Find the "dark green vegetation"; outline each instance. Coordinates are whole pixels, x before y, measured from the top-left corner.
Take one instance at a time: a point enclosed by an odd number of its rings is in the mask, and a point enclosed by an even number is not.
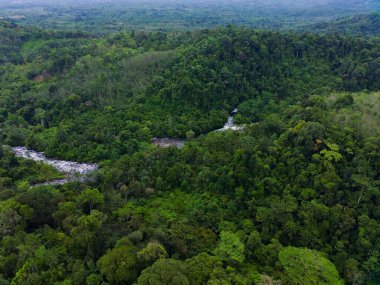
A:
[[[0,183],[1,199],[5,199],[8,197],[13,195],[11,190],[16,189],[21,189],[26,190],[31,185],[49,180],[57,179],[62,177],[55,170],[48,166],[43,164],[37,164],[30,161],[20,159],[16,159],[8,147],[0,147]]]
[[[318,32],[329,33],[342,33],[348,35],[373,36],[380,36],[380,12],[374,12],[376,13],[362,14],[349,17],[344,17],[331,22],[323,22],[308,26],[303,29],[310,30]]]
[[[3,23],[0,29],[2,56],[0,70],[0,144],[26,145],[60,158],[101,162],[102,167],[94,181],[87,183],[69,183],[61,187],[43,186],[29,188],[27,184],[45,178],[37,175],[43,166],[16,160],[4,149],[0,157],[1,168],[0,209],[0,284],[140,284],[248,284],[372,284],[380,284],[380,194],[379,190],[380,148],[380,40],[353,37],[253,31],[249,29],[229,28],[180,33],[144,32],[119,33],[100,38],[80,33],[42,31]],[[189,137],[184,148],[157,149],[149,143],[154,136]],[[236,121],[247,125],[243,132],[206,133],[223,125],[229,112],[238,105]]]
[[[186,133],[193,132],[197,135],[222,127],[230,110],[241,104],[241,114],[237,118],[238,122],[248,123],[261,121],[269,114],[297,101],[307,93],[326,94],[332,90],[377,90],[380,86],[379,60],[380,48],[379,41],[348,38],[336,36],[322,37],[309,34],[282,34],[271,32],[255,32],[248,30],[231,29],[172,34],[158,32],[148,33],[115,34],[106,38],[90,38],[75,34],[66,34],[51,41],[38,34],[25,40],[21,37],[19,46],[11,44],[10,51],[17,49],[21,51],[0,68],[2,79],[0,85],[2,108],[0,114],[0,136],[6,144],[27,146],[46,151],[47,155],[71,160],[94,161],[112,159],[150,147],[151,137],[186,137]],[[2,33],[9,37],[16,37],[19,33],[18,28],[4,28]]]
[[[50,29],[88,30],[97,33],[105,33],[122,31],[126,29],[145,30],[159,30],[164,31],[201,29],[229,25],[246,26],[261,29],[293,29],[303,26],[307,23],[312,24],[332,20],[339,17],[371,12],[380,9],[380,2],[376,0],[359,1],[355,0],[269,0],[180,0],[151,0],[147,1],[133,0],[115,0],[111,1],[89,0],[64,0],[60,1],[44,0],[0,0],[0,17],[15,21],[20,24],[33,25]]]

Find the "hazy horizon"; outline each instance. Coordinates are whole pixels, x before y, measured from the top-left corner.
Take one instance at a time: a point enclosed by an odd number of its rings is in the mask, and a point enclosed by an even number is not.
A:
[[[280,30],[295,29],[299,26],[331,21],[343,17],[372,12],[380,10],[380,0],[369,0],[365,1],[351,0],[325,0],[319,1],[295,0],[256,0],[252,1],[244,0],[160,0],[60,0],[0,0],[0,19],[10,19],[20,24],[31,25],[44,28],[86,30],[99,32],[99,26],[103,32],[115,32],[125,29],[162,30],[181,30],[209,28],[230,25],[243,26],[261,29],[271,29]],[[154,23],[150,21],[154,18]]]

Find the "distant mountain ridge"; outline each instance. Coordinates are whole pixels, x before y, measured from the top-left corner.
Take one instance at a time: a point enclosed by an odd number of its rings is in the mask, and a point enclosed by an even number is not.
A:
[[[107,34],[127,30],[168,31],[181,31],[206,29],[230,25],[262,29],[280,30],[297,29],[307,25],[311,26],[321,22],[328,22],[335,19],[354,15],[370,13],[380,9],[380,2],[376,0],[292,0],[235,0],[231,1],[223,0],[146,0],[142,1],[132,0],[114,0],[110,1],[100,0],[93,1],[85,0],[64,0],[60,1],[38,0],[19,1],[13,0],[0,0],[0,19],[10,20],[22,25],[33,26],[48,29],[87,31],[100,34]]]
[[[356,15],[352,16],[339,18],[334,21],[328,22],[323,22],[307,26],[302,29],[306,30],[310,30],[325,33],[339,32],[339,33],[355,35],[368,36],[376,36],[380,35],[380,11],[371,13]]]

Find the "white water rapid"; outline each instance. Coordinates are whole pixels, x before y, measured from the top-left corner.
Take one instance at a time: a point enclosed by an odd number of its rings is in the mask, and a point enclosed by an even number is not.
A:
[[[50,165],[56,169],[61,173],[66,174],[66,178],[58,180],[50,181],[38,185],[62,185],[68,182],[75,181],[83,181],[85,180],[84,176],[88,175],[97,170],[99,165],[92,163],[80,163],[69,161],[60,160],[52,159],[46,157],[43,152],[37,152],[33,150],[30,150],[24,147],[11,147],[12,150],[16,157],[19,157],[35,161],[44,163]]]

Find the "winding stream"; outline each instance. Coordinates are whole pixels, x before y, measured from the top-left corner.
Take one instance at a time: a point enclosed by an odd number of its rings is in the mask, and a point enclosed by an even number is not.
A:
[[[20,157],[22,158],[44,163],[50,165],[56,169],[61,173],[66,174],[64,179],[55,180],[35,185],[62,185],[68,182],[77,181],[81,182],[85,181],[87,176],[92,173],[98,169],[98,165],[94,163],[80,163],[69,161],[59,160],[47,158],[43,152],[37,152],[33,150],[30,150],[24,147],[11,147],[12,150],[16,157]],[[179,148],[183,147],[186,141],[185,139],[163,138],[154,138],[152,143],[160,147],[166,147],[175,146]],[[234,125],[234,116],[238,111],[238,109],[234,109],[229,115],[228,119],[225,125],[220,129],[215,130],[214,132],[222,132],[228,130],[238,131],[243,129],[243,126],[238,126]]]
[[[160,147],[165,148],[173,146],[175,146],[179,148],[182,148],[186,142],[186,139],[174,138],[153,138],[152,143]],[[239,111],[236,107],[229,115],[227,121],[223,127],[219,129],[212,131],[213,132],[223,132],[229,130],[236,131],[243,130],[245,126],[236,126],[234,123],[234,115]]]
[[[222,131],[231,130],[236,131],[244,129],[244,127],[242,126],[236,126],[234,123],[234,116],[238,111],[238,110],[236,107],[229,115],[227,122],[222,128],[215,131]]]
[[[98,165],[93,163],[90,164],[86,163],[80,163],[69,161],[51,159],[46,157],[43,152],[37,152],[33,150],[30,150],[24,147],[11,147],[12,150],[16,157],[20,157],[22,158],[44,163],[50,165],[62,173],[65,174],[66,178],[62,179],[45,182],[37,185],[62,185],[68,182],[75,181],[84,181],[86,176],[90,174],[98,169]]]

